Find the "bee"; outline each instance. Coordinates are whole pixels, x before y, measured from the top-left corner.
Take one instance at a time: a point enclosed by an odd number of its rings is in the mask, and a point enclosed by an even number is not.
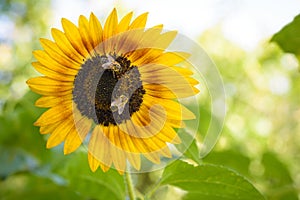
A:
[[[120,72],[122,68],[119,62],[116,61],[112,56],[108,55],[107,58],[102,58],[103,65],[102,63],[103,70],[104,69],[111,69],[113,73],[114,78],[116,78],[116,74]]]
[[[114,112],[118,111],[118,113],[120,116],[123,112],[127,102],[129,101],[129,98],[127,96],[123,95],[119,96],[118,98],[111,102],[111,108],[112,112]]]

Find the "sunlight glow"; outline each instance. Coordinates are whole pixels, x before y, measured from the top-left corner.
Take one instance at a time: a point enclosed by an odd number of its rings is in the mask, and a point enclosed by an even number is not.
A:
[[[53,9],[55,12],[53,21],[55,26],[60,27],[60,17],[66,17],[75,22],[80,14],[87,15],[92,11],[103,20],[103,16],[105,16],[111,11],[113,7],[117,7],[121,11],[134,11],[138,14],[145,12],[149,12],[148,26],[164,23],[166,29],[174,29],[191,38],[198,38],[202,32],[216,25],[221,25],[222,29],[226,38],[237,44],[246,50],[253,50],[258,44],[262,40],[279,31],[281,27],[288,23],[298,14],[300,6],[300,1],[294,0],[290,0],[288,4],[283,0],[267,0],[263,1],[255,0],[251,1],[243,0],[230,0],[225,2],[218,0],[203,0],[199,1],[189,0],[182,1],[166,0],[162,1],[158,0],[147,1],[119,0],[113,0],[99,1],[95,0],[87,1],[81,1],[65,0],[66,1],[53,0]]]

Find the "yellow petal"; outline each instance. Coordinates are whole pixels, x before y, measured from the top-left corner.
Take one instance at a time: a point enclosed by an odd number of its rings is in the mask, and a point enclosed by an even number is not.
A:
[[[149,145],[149,148],[152,148],[152,151],[156,151],[162,149],[166,146],[166,142],[177,144],[181,143],[181,141],[174,129],[170,126],[170,124],[165,123],[163,127],[161,128],[160,129],[161,125],[160,126],[161,121],[165,122],[165,119],[161,118],[161,116],[154,114],[152,115],[154,115],[151,122],[151,127],[155,127],[155,131],[157,132],[151,131],[152,136],[147,138],[143,138],[143,140],[146,142],[144,143]],[[151,129],[145,129],[145,131],[149,131]]]
[[[83,63],[83,62],[85,59],[85,57],[80,54],[72,45],[64,33],[58,30],[59,29],[52,28],[51,33],[52,31],[52,36],[54,39],[59,48],[70,58],[79,63]]]
[[[88,160],[90,168],[92,172],[95,172],[99,166],[100,162],[94,157],[92,153],[88,152]]]
[[[126,159],[124,151],[120,149],[120,140],[115,141],[115,135],[119,134],[118,133],[118,128],[115,126],[111,126],[110,128],[109,135],[109,139],[111,142],[111,155],[113,162],[113,163],[115,167],[121,175],[122,174],[123,174],[125,170],[126,166]]]
[[[158,130],[156,129],[159,129],[155,127],[157,123],[158,122],[151,122],[150,128],[145,128],[143,134],[150,135],[149,137],[141,138],[138,139],[142,141],[137,142],[136,143],[134,139],[134,143],[139,144],[143,144],[147,150],[142,152],[149,152],[154,153],[159,152],[164,148],[167,146],[166,143],[166,141],[171,141],[171,139],[166,139],[162,137],[160,137],[160,130],[162,130],[162,128]],[[134,114],[132,117],[134,123],[141,127],[145,124],[139,119],[137,121],[136,117],[139,114]],[[152,118],[155,119],[155,118],[156,117]],[[160,120],[160,118],[157,119]]]
[[[75,126],[70,130],[69,134],[66,137],[64,145],[64,155],[69,154],[73,152],[81,145],[82,141],[78,134]]]
[[[80,15],[78,23],[79,23],[79,31],[83,42],[85,46],[89,52],[92,52],[94,48],[92,43],[93,41],[90,35],[91,33],[90,34],[89,24],[88,20],[82,15]]]
[[[160,34],[161,30],[162,29],[156,28],[152,28],[148,30],[143,34],[143,38],[139,39],[139,43],[138,47],[135,48],[139,50],[140,51],[133,51],[129,58],[134,64],[138,66],[149,63],[152,63],[152,60],[156,58],[155,57],[163,52],[170,44],[174,39],[177,34],[177,32],[175,31],[171,31]],[[144,56],[139,56],[142,55]]]
[[[143,139],[148,145],[149,146],[151,147],[153,152],[159,152],[166,147],[167,147],[167,146],[166,142],[155,136],[154,136],[150,138],[145,138]]]
[[[172,31],[166,32],[162,34],[161,33],[162,30],[159,28],[151,28],[146,31],[143,34],[141,39],[139,39],[139,45],[135,48],[139,50],[140,51],[133,51],[131,55],[130,54],[130,59],[135,65],[139,66],[143,64],[150,63],[152,63],[152,60],[163,52],[170,44],[174,39],[177,34],[177,32],[176,31]],[[139,56],[142,55],[144,56]]]
[[[56,71],[63,71],[63,69],[59,68],[58,70],[54,68],[51,69],[45,66],[38,62],[33,62],[32,65],[36,70],[42,74],[46,75],[46,76],[56,80],[60,80],[71,81],[75,79],[75,76],[64,74]]]
[[[119,127],[124,133],[125,134],[131,137],[145,138],[153,136],[151,135],[146,135],[149,133],[144,129],[147,129],[152,125],[150,124],[146,126],[140,126],[136,123],[131,122],[131,120],[127,120],[126,123],[119,125]],[[136,119],[139,120],[138,115],[137,115]],[[138,151],[133,151],[136,152],[140,152]]]
[[[159,138],[164,141],[174,144],[180,144],[181,142],[181,140],[178,136],[175,130],[169,126],[167,125],[166,124],[159,134],[155,135]]]
[[[64,141],[68,134],[74,127],[74,122],[73,117],[70,117],[67,119],[56,128],[51,134],[47,141],[47,148],[51,148],[58,145]]]
[[[150,114],[149,109],[144,105],[146,104],[142,104],[139,111],[134,113],[133,117],[132,118],[137,125],[145,128],[144,134],[149,134],[148,138],[149,137],[151,136],[154,135],[152,134],[157,132],[156,128],[154,128],[151,124]]]
[[[72,75],[76,75],[78,71],[78,70],[70,68],[69,66],[66,66],[59,63],[53,59],[44,51],[40,50],[37,50],[33,52],[33,54],[35,57],[41,64],[54,71],[59,72],[63,74]],[[74,66],[73,64],[72,66]]]
[[[62,122],[60,121],[52,124],[50,124],[46,126],[41,126],[40,129],[40,133],[43,134],[48,134],[53,132]]]
[[[115,33],[118,23],[118,18],[116,9],[114,8],[113,10],[108,17],[105,23],[104,27],[103,36],[103,40],[105,40],[113,36]]]
[[[132,23],[129,28],[130,29],[135,29],[144,28],[146,24],[147,20],[148,13],[143,13],[143,14],[137,17]]]
[[[144,153],[143,155],[149,160],[154,163],[157,164],[161,163],[160,162],[160,158],[158,153]]]
[[[174,66],[170,66],[170,68],[185,76],[188,76],[193,75],[193,72],[189,69],[181,67]]]
[[[101,24],[97,18],[93,13],[91,13],[89,21],[89,25],[90,35],[92,40],[93,48],[97,47],[102,41],[102,38],[103,32]]]
[[[162,109],[164,109],[160,106],[153,106],[150,111],[148,108],[140,108],[140,111],[137,115],[140,122],[144,123],[144,127],[141,129],[140,127],[140,132],[144,132],[147,134],[148,134],[146,138],[154,136],[161,131],[161,130],[166,122],[167,117],[165,112],[159,112],[159,114],[156,113]],[[146,124],[145,125],[145,121],[147,123],[147,121],[150,121],[150,123]],[[138,127],[140,126],[135,126]]]
[[[130,135],[129,136],[130,130],[128,130],[126,124],[123,125],[125,126],[120,127],[119,132],[119,133],[124,150],[129,151],[127,152],[131,152],[138,153],[139,152],[136,148],[135,144],[134,144]],[[121,126],[120,124],[119,126]]]
[[[159,39],[161,36],[160,32],[161,34],[162,29],[158,28],[151,28],[145,31],[141,30],[142,29],[137,29],[130,31],[127,32],[129,36],[127,37],[129,38],[127,43],[133,43],[135,43],[131,41],[137,41],[134,47],[132,44],[131,44],[132,48],[125,52],[128,57],[134,65],[139,66],[145,63],[151,62],[154,58],[161,54],[164,50],[165,49],[157,48],[155,46],[155,41]]]
[[[119,127],[117,126],[112,126],[113,128],[113,135],[111,135],[109,136],[110,140],[111,141],[113,145],[115,145],[117,149],[119,149],[123,152],[125,150],[122,145],[124,141],[122,141],[119,133]]]
[[[157,151],[162,149],[162,148],[166,147],[166,141],[171,141],[174,137],[175,139],[176,134],[176,132],[174,136],[174,132],[172,132],[173,136],[169,136],[173,138],[169,139],[170,138],[165,139],[164,137],[160,137],[161,133],[160,133],[163,128],[157,128],[157,121],[153,122],[156,118],[161,121],[164,122],[164,119],[160,119],[162,118],[158,116],[154,116],[153,121],[151,121],[151,125],[149,127],[151,128],[146,128],[145,127],[144,132],[147,132],[143,134],[151,135],[148,137],[142,138],[145,144],[147,144],[148,148],[151,149],[151,152]],[[141,121],[143,120],[140,118],[137,120],[135,119],[138,114],[135,115],[133,115],[132,118],[137,125],[139,126],[143,126],[145,124]]]
[[[143,153],[146,158],[154,163],[158,164],[160,161],[159,155],[157,153],[153,153],[152,150],[151,146],[143,140],[143,138],[138,137],[134,137],[140,135],[139,133],[133,133],[139,131],[138,129],[135,129],[135,127],[132,123],[131,120],[127,120],[126,124],[128,128],[126,129],[131,132],[129,133],[135,136],[131,136],[131,139],[133,143],[134,146],[135,144],[135,148],[141,153]]]
[[[153,29],[161,29],[162,31],[163,27],[163,24],[160,24],[156,25],[150,28]]]
[[[115,132],[115,141],[119,141],[118,144],[119,147],[123,150],[128,152],[129,150],[129,146],[128,148],[127,142],[125,138],[125,134],[122,132],[121,131],[118,126],[117,129]]]
[[[147,94],[153,96],[153,97],[164,98],[171,99],[176,98],[180,98],[183,96],[177,96],[176,97],[177,93],[173,92],[167,88],[161,85],[157,84],[146,84],[142,86],[145,89]]]
[[[70,94],[72,90],[73,86],[71,82],[62,82],[56,81],[52,79],[52,81],[50,81],[51,79],[44,77],[35,77],[37,78],[32,78],[30,79],[26,82],[33,91],[39,93],[43,95],[50,95],[57,94],[61,95]]]
[[[128,30],[129,26],[133,13],[134,12],[132,12],[128,13],[125,17],[123,17],[117,27],[116,33],[119,33],[124,32]]]
[[[145,94],[143,98],[144,98],[143,104],[145,104],[148,108],[149,110],[153,105],[157,104],[163,106],[163,107],[165,110],[166,111],[159,109],[161,110],[155,110],[155,111],[158,115],[162,115],[162,113],[167,112],[167,115],[169,119],[180,120],[188,120],[195,119],[195,115],[184,106],[172,100],[164,99],[157,98],[149,96],[150,95]]]
[[[69,81],[60,81],[56,80],[43,76],[39,77],[37,77],[29,79],[27,82],[27,84],[32,85],[39,85],[56,86],[62,86],[60,87],[68,86],[72,86],[73,84],[73,82]]]
[[[195,85],[200,84],[198,83],[200,82],[195,79],[191,77],[186,77],[185,79],[192,85],[194,86]]]
[[[41,115],[39,119],[33,124],[36,126],[45,126],[65,119],[71,115],[72,113],[72,104],[68,104],[61,104],[56,106],[49,109]]]
[[[162,49],[166,49],[174,39],[176,37],[177,33],[177,31],[168,31],[170,32],[166,32],[160,35],[160,37],[156,40],[154,44],[154,48]]]
[[[144,33],[142,29],[134,29],[136,30],[131,30],[124,32],[121,33],[113,37],[109,40],[107,40],[108,45],[104,44],[110,48],[105,47],[107,52],[107,50],[112,50],[116,49],[116,52],[121,55],[125,55],[123,56],[128,57],[129,60],[132,61],[132,58],[130,58],[130,55],[134,53],[138,49],[140,42],[141,39]]]
[[[153,63],[157,63],[161,65],[171,66],[181,62],[187,59],[187,58],[191,55],[185,52],[166,52],[168,53],[164,53],[160,56],[152,61]]]
[[[167,145],[166,147],[162,148],[159,152],[160,154],[168,158],[171,158],[172,156],[172,155],[169,148],[168,147]]]
[[[107,172],[110,168],[110,165],[106,165],[106,164],[100,162],[100,164],[99,164],[101,169],[102,169],[103,172]]]
[[[62,96],[72,94],[72,90],[70,89],[68,89],[64,90],[64,88],[58,87],[57,86],[45,87],[42,86],[42,87],[35,85],[29,85],[29,87],[32,91],[41,95],[50,96]]]
[[[57,44],[47,39],[42,38],[41,37],[40,42],[42,46],[49,56],[62,65],[70,68],[77,69],[80,67],[81,63],[75,61],[68,57],[57,45]]]
[[[172,87],[172,91],[168,88],[162,85],[158,84],[144,84],[143,87],[146,91],[146,95],[147,94],[153,97],[168,99],[181,98],[189,97],[194,95],[198,93],[200,91],[196,88],[192,87],[191,89],[187,89],[182,87]]]
[[[109,169],[112,163],[111,151],[109,138],[107,137],[109,133],[109,129],[108,126],[102,126],[102,130],[103,140],[104,138],[103,144],[104,144],[101,149],[102,149],[102,157],[100,165],[101,169],[105,172]]]
[[[72,100],[72,96],[70,93],[69,95],[61,96],[60,97],[54,96],[43,96],[38,99],[35,103],[35,106],[40,107],[48,108],[51,107],[55,106],[62,103],[67,103],[69,101],[70,104]]]
[[[186,126],[184,122],[180,120],[167,119],[167,123],[172,127],[177,128],[185,128]]]
[[[98,158],[96,159],[100,161],[99,159],[99,155],[101,154],[99,146],[100,147],[101,145],[99,144],[102,144],[103,140],[101,140],[103,136],[102,135],[101,131],[100,130],[100,125],[99,125],[95,127],[91,135],[90,142],[89,140],[88,148],[89,152],[94,156],[92,157]]]
[[[126,155],[128,159],[128,160],[133,167],[137,170],[140,170],[141,164],[140,158],[140,154],[134,153],[128,153],[127,151]]]
[[[179,138],[178,139],[177,134],[172,127],[170,127],[167,123],[163,123],[167,120],[166,119],[163,115],[155,113],[154,109],[151,110],[152,113],[151,124],[148,126],[154,128],[151,132],[152,136],[150,138],[156,137],[161,139],[162,141],[166,142],[179,143],[181,142]],[[144,138],[145,140],[148,139],[148,138]],[[149,128],[148,130],[150,130]]]
[[[82,41],[80,33],[78,29],[73,23],[68,20],[64,18],[62,18],[62,24],[65,34],[67,38],[75,49],[76,49],[78,53],[80,53],[83,57],[87,58],[89,55],[89,53],[85,47],[85,46]]]
[[[77,149],[81,144],[85,138],[89,131],[91,127],[92,123],[92,121],[87,119],[84,117],[80,118],[82,119],[77,120],[75,116],[75,125],[73,130],[71,131],[70,132],[67,137],[64,146],[64,154],[68,154],[71,153]]]
[[[160,65],[155,64],[151,64],[149,65],[144,65],[139,67],[139,70],[141,74],[141,80],[142,80],[144,84],[156,84],[161,85],[167,88],[171,91],[176,95],[176,91],[179,90],[179,91],[186,90],[185,94],[186,93],[190,93],[192,97],[195,94],[194,85],[198,84],[198,81],[190,77],[187,77],[172,69],[168,67]]]
[[[100,167],[104,167],[102,168],[106,170],[105,165],[109,167],[111,166],[112,160],[108,146],[108,138],[104,135],[104,131],[106,132],[107,127],[102,127],[101,125],[97,125],[94,129],[91,136],[88,147],[89,151],[100,163]]]

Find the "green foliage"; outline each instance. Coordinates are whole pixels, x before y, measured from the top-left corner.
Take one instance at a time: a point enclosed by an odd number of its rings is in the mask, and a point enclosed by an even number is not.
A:
[[[178,187],[187,192],[182,198],[187,200],[206,199],[212,200],[223,199],[247,199],[251,200],[254,199],[259,200],[264,198],[253,186],[252,184],[243,177],[235,172],[224,167],[213,165],[207,164],[196,166],[196,167],[181,161],[176,161],[166,168],[162,176],[161,185],[170,185]]]
[[[265,152],[262,158],[262,165],[264,166],[264,170],[263,179],[266,183],[265,184],[267,187],[269,199],[274,199],[283,200],[287,199],[292,200],[297,200],[298,196],[297,191],[293,184],[293,180],[288,169],[277,157],[274,153],[269,152]]]
[[[215,151],[211,153],[206,157],[203,159],[204,163],[217,165],[221,166],[225,166],[231,169],[248,178],[250,178],[249,168],[250,164],[250,158],[244,155],[239,152],[232,150],[227,150],[223,151]]]
[[[271,41],[278,43],[281,48],[286,52],[292,53],[300,57],[300,15],[299,15],[295,17],[293,21],[285,26],[277,33],[272,37]]]
[[[112,169],[105,173],[100,170],[98,170],[94,173],[90,170],[88,165],[87,158],[87,152],[83,151],[70,156],[62,168],[58,169],[58,173],[68,182],[68,187],[74,191],[79,193],[86,198],[91,199],[102,199],[123,200],[125,196],[125,187],[123,177],[116,170]]]
[[[23,151],[22,149],[9,147],[0,146],[1,155],[0,160],[1,165],[0,166],[0,177],[3,179],[15,173],[22,171],[29,171],[36,167],[37,163],[36,158]]]
[[[15,199],[19,198],[26,199],[31,199],[33,194],[35,199],[85,199],[89,198],[94,199],[111,199],[122,200],[125,195],[125,189],[123,177],[114,170],[104,173],[99,169],[96,173],[92,173],[88,166],[87,155],[86,151],[80,151],[69,156],[64,156],[60,148],[49,150],[45,149],[45,141],[33,124],[43,109],[36,108],[33,104],[39,96],[29,91],[22,100],[16,103],[11,102],[4,107],[4,115],[0,117],[1,129],[1,133],[6,133],[0,135],[0,149],[1,153],[0,160],[0,177],[4,180],[0,185],[0,196],[6,199]],[[15,183],[21,184],[21,186],[13,187]],[[10,109],[14,110],[11,113]]]
[[[200,164],[201,162],[199,155],[199,150],[197,146],[197,142],[196,139],[194,139],[192,135],[183,130],[179,130],[178,133],[178,134],[182,141],[182,143],[176,145],[176,147],[179,151],[183,153],[183,157],[184,156],[191,159],[197,163]]]
[[[185,129],[178,132],[183,142],[175,147],[184,154],[181,158],[196,165],[194,166],[179,160],[172,163],[162,170],[134,175],[134,183],[137,195],[141,199],[239,199],[255,199],[286,200],[299,199],[300,177],[300,164],[299,155],[300,149],[299,100],[300,82],[299,75],[295,71],[295,59],[285,54],[273,44],[262,44],[253,52],[246,52],[225,39],[218,29],[212,29],[202,35],[199,40],[218,67],[224,81],[227,97],[227,116],[222,135],[215,149],[206,158],[200,158],[204,138],[211,121],[209,94],[205,89],[201,91],[200,108],[201,123],[194,139]],[[11,56],[2,59],[0,69],[0,199],[111,199],[121,200],[126,198],[124,178],[111,168],[106,174],[99,170],[93,174],[89,169],[86,149],[82,146],[78,151],[67,156],[63,155],[62,145],[51,149],[45,147],[47,135],[40,135],[38,128],[33,126],[34,122],[44,110],[33,106],[39,95],[29,92],[25,80],[34,73],[30,63],[32,59],[32,50],[39,48],[38,39],[44,36],[49,27],[46,19],[51,16],[50,1],[7,0],[0,3],[0,16],[14,24],[14,31],[23,34],[16,34],[11,38],[1,38],[0,51]],[[294,20],[273,36],[272,41],[277,43],[285,52],[294,53],[299,59],[300,51],[300,14]],[[288,87],[282,91],[273,86],[279,78],[287,81]],[[191,105],[187,105],[192,110],[196,110]]]
[[[51,179],[37,176],[32,174],[26,173],[16,174],[11,176],[4,181],[0,183],[0,195],[1,199],[12,200],[18,199],[29,200],[38,200],[45,199],[43,200],[64,199],[72,199],[76,200],[78,199],[82,199],[79,194],[74,191],[70,190],[68,187],[54,183]]]

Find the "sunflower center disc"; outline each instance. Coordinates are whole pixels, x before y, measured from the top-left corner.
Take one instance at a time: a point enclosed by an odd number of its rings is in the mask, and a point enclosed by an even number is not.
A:
[[[140,77],[139,69],[135,66],[132,66],[130,61],[127,58],[113,54],[114,55],[97,55],[85,61],[77,75],[74,82],[73,99],[82,115],[94,120],[95,124],[100,124],[107,126],[110,124],[119,124],[128,119],[134,112],[138,111],[143,100],[143,95],[145,94]]]

